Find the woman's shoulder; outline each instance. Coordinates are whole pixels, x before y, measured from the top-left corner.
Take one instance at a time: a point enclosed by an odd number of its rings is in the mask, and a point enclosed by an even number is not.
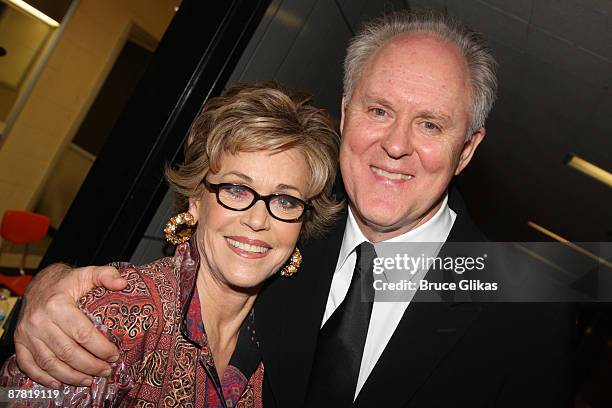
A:
[[[106,302],[113,300],[120,301],[123,299],[133,301],[137,298],[163,298],[168,301],[174,301],[176,296],[178,296],[178,276],[176,264],[172,257],[160,259],[145,265],[135,265],[125,262],[113,262],[108,265],[117,268],[122,277],[127,280],[127,285],[122,291],[112,291],[102,287],[98,287],[90,291],[79,300],[82,307],[89,308],[102,300]]]
[[[99,287],[90,291],[81,298],[79,302],[80,307],[109,329],[114,334],[120,338],[128,341],[135,340],[146,333],[150,336],[154,333],[173,332],[177,313],[176,308],[178,304],[179,292],[177,265],[173,258],[163,258],[149,264],[138,266],[122,262],[111,263],[127,281],[127,286],[122,291],[111,291],[103,287]]]

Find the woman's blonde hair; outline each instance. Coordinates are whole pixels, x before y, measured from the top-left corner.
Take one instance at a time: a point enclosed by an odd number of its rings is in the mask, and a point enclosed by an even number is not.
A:
[[[189,198],[202,196],[204,187],[202,181],[209,171],[215,173],[220,170],[223,155],[258,151],[281,151],[294,148],[301,152],[311,172],[308,200],[312,207],[306,214],[302,228],[302,236],[309,237],[323,233],[333,222],[336,215],[343,205],[333,197],[332,189],[336,176],[339,148],[339,138],[326,112],[311,105],[309,95],[290,92],[275,83],[266,82],[253,85],[234,85],[224,95],[210,99],[192,124],[184,149],[184,163],[174,169],[166,166],[165,175],[170,186],[177,196],[177,204],[182,211],[187,208]]]

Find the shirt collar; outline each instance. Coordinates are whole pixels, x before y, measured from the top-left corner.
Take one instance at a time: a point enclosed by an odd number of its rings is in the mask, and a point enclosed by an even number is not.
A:
[[[382,242],[445,242],[451,229],[457,214],[448,206],[448,194],[445,194],[442,204],[438,210],[431,219],[416,228],[398,236]],[[336,267],[336,272],[342,267],[352,252],[363,242],[368,241],[359,227],[349,206],[347,222],[344,233],[343,240]]]

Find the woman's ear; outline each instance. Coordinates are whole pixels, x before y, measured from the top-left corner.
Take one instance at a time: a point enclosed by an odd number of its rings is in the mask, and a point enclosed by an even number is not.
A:
[[[189,212],[192,216],[194,218],[195,222],[198,222],[199,217],[200,207],[202,205],[201,200],[197,198],[193,197],[189,198],[189,207],[187,212]]]

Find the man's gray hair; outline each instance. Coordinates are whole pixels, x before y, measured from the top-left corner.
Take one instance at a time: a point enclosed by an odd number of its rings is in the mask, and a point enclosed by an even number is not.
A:
[[[469,68],[472,90],[470,128],[466,137],[467,141],[478,128],[483,126],[496,98],[497,87],[496,70],[497,63],[487,45],[483,35],[469,28],[458,20],[443,13],[432,10],[423,10],[415,12],[401,11],[388,14],[365,25],[361,31],[351,40],[344,63],[344,77],[343,81],[345,104],[348,104],[362,71],[370,58],[374,53],[396,36],[404,33],[425,32],[456,45],[465,58]]]

